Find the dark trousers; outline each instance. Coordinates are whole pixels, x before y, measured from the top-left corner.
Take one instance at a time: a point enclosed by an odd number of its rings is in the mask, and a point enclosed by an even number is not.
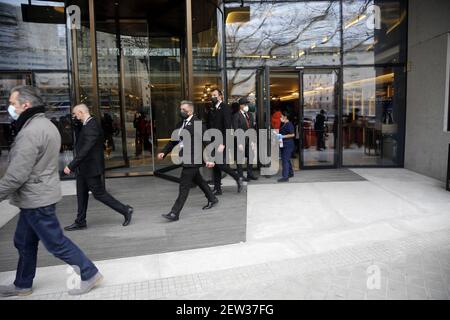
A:
[[[207,183],[203,178],[199,171],[200,167],[183,167],[181,175],[181,180],[179,186],[179,193],[177,198],[173,206],[171,211],[177,215],[179,215],[186,201],[193,183],[200,187],[203,192],[208,200],[208,201],[212,201],[215,197],[212,192]]]
[[[290,158],[291,160],[292,153],[294,148],[294,144],[285,144],[283,148],[279,148],[281,149],[282,169],[282,177],[284,178],[288,178],[289,176],[294,174],[292,164]]]
[[[245,150],[245,152],[240,151],[237,146],[237,142],[236,144],[235,151],[235,160],[237,163],[238,159],[238,155],[239,155],[243,154],[247,160],[246,168],[247,170],[247,177],[252,177],[253,175],[253,165],[251,164],[251,160],[249,159],[250,151],[250,145],[249,141],[246,141]],[[244,177],[243,174],[243,164],[236,164],[237,174],[238,172],[239,177]]]
[[[252,177],[253,175],[253,167],[251,163],[247,163],[246,167],[247,169],[247,177]],[[242,164],[238,164],[236,165],[238,174],[241,177],[243,177],[243,166]]]
[[[317,130],[316,133],[316,146],[317,150],[321,149],[325,149],[325,138],[324,136],[325,134],[324,130]]]
[[[64,235],[57,218],[55,214],[55,204],[49,206],[33,209],[21,209],[14,239],[14,244],[19,253],[19,260],[14,285],[20,288],[31,288],[35,277],[38,247],[39,240],[41,240],[47,250],[56,257],[62,260],[71,266],[78,267],[82,281],[87,280],[94,276],[98,271],[96,267],[74,243]]]
[[[91,191],[95,199],[101,202],[116,211],[123,215],[127,212],[128,209],[126,205],[123,204],[110,195],[105,189],[104,182],[101,175],[96,176],[92,177],[86,177],[79,174],[76,179],[77,185],[78,214],[76,221],[78,223],[85,223],[89,197],[89,191]]]
[[[227,159],[224,153],[227,149],[225,148],[224,152],[218,154],[217,157],[223,157],[223,163],[221,164],[216,163],[214,167],[213,166],[214,184],[214,189],[217,190],[221,190],[222,171],[226,173],[231,176],[234,180],[239,181],[239,174],[229,166]]]

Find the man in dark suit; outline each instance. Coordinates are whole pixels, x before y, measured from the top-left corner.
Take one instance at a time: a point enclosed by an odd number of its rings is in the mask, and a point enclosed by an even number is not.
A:
[[[183,120],[177,126],[177,139],[169,141],[157,158],[161,161],[177,144],[180,148],[179,155],[182,160],[182,170],[178,196],[172,208],[168,214],[161,215],[171,221],[177,221],[181,211],[189,194],[190,189],[193,183],[200,187],[209,202],[201,209],[205,210],[211,208],[219,202],[212,192],[200,173],[200,168],[203,164],[203,148],[202,144],[203,138],[203,125],[199,119],[194,114],[194,104],[190,101],[182,101],[180,105],[180,115]],[[190,139],[190,143],[183,141],[183,132],[189,134]],[[206,162],[206,166],[210,168],[214,166],[214,162]],[[201,146],[198,150],[194,149],[196,144]]]
[[[325,140],[324,135],[325,137],[325,124],[326,120],[325,111],[322,109],[318,115],[316,117],[314,125],[314,129],[316,134],[316,150],[321,151],[325,149]]]
[[[236,130],[241,129],[245,132],[250,129],[254,129],[254,122],[253,115],[249,111],[248,102],[247,98],[240,98],[238,102],[240,107],[239,111],[233,114],[233,128]],[[253,166],[251,162],[250,155],[250,148],[255,149],[255,142],[250,142],[248,137],[246,137],[244,145],[237,145],[237,153],[242,151],[247,159],[247,178],[244,178],[244,181],[257,180],[257,178],[253,174]],[[237,163],[237,169],[239,176],[243,178],[243,173],[242,164]],[[236,140],[236,144],[238,143]]]
[[[78,213],[75,223],[69,226],[65,227],[66,231],[78,230],[87,228],[86,217],[86,213],[88,205],[89,191],[91,191],[95,199],[103,203],[124,216],[123,226],[127,226],[131,221],[133,210],[131,206],[123,204],[110,195],[105,189],[103,177],[104,169],[103,133],[100,125],[90,114],[88,107],[83,104],[74,107],[72,114],[76,119],[82,123],[81,129],[78,135],[75,147],[76,154],[73,160],[64,170],[65,175],[75,171],[77,175],[76,179],[77,185]]]
[[[237,172],[231,169],[228,163],[228,158],[226,146],[225,144],[227,135],[231,133],[226,131],[232,129],[232,117],[230,108],[222,101],[223,97],[222,92],[218,89],[213,89],[211,96],[212,106],[207,115],[207,121],[208,129],[217,129],[222,132],[223,144],[220,145],[217,151],[216,159],[220,158],[224,159],[222,163],[216,163],[214,167],[214,195],[222,195],[221,185],[222,171],[223,171],[230,175],[237,182],[237,190],[239,193],[242,189],[242,180]]]

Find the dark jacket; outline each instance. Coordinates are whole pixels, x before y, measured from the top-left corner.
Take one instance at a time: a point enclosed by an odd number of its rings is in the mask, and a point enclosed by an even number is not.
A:
[[[102,129],[94,117],[86,123],[88,124],[82,126],[81,130],[78,135],[75,147],[76,154],[73,160],[68,166],[71,171],[75,171],[82,176],[89,177],[100,175],[104,173],[104,151],[103,145],[104,137]]]
[[[234,114],[233,115],[232,124],[233,122],[233,127],[235,130],[240,129],[244,130],[245,131],[251,128],[254,128],[254,121],[253,116],[251,113],[247,112],[247,114],[249,117],[249,126],[247,125],[247,121],[245,116],[243,115],[241,111],[239,111]]]
[[[243,115],[241,111],[239,111],[235,113],[234,112],[232,121],[234,130],[242,129],[244,132],[250,129],[254,128],[254,121],[252,113],[246,112],[249,117],[248,125],[247,122],[246,117]],[[248,157],[249,155],[250,142],[248,137],[246,137],[245,140],[245,156]],[[238,150],[238,142],[236,136],[235,137],[235,155],[237,156],[239,151]]]
[[[214,128],[220,130],[222,133],[225,144],[226,141],[226,129],[232,129],[232,117],[230,108],[223,102],[221,102],[217,109],[214,105],[207,114],[207,128],[209,129]]]
[[[185,167],[199,167],[203,165],[203,133],[206,128],[200,119],[194,114],[191,119],[187,122],[184,128],[189,135],[191,140],[190,147],[190,153],[186,156],[190,158],[188,159],[187,163],[183,162],[182,165]],[[165,156],[171,152],[174,147],[180,143],[180,139],[178,139],[178,133],[180,129],[183,125],[183,121],[180,121],[177,125],[171,140],[166,144],[162,151]],[[179,154],[181,160],[184,154],[184,149],[189,147],[186,141],[183,143],[184,147],[180,149]],[[195,126],[199,126],[200,130],[197,132],[194,131]],[[195,154],[195,145],[199,146],[199,150],[197,150],[197,154]],[[181,138],[182,141],[182,135]]]

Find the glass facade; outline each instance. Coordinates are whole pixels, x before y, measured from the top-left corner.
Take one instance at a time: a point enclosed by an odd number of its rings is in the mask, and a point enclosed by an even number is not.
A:
[[[166,142],[178,120],[177,109],[180,100],[188,98],[194,100],[197,114],[201,117],[209,106],[210,90],[216,87],[223,89],[229,104],[247,96],[259,128],[276,128],[277,111],[287,110],[296,128],[296,167],[309,168],[352,166],[402,166],[404,149],[407,36],[407,0],[269,1],[146,0],[110,3],[102,0],[87,0],[56,2],[32,1],[31,7],[51,6],[58,16],[51,21],[42,21],[22,7],[30,3],[24,0],[0,0],[0,149],[1,153],[0,174],[4,171],[9,147],[14,137],[14,125],[6,112],[9,89],[18,84],[33,84],[41,89],[49,105],[48,117],[59,127],[62,136],[61,167],[72,159],[73,139],[70,118],[70,106],[86,102],[100,120],[105,132],[105,157],[108,176],[152,173],[171,164],[170,160],[159,162],[154,157]],[[81,8],[80,29],[71,31],[65,23],[64,7],[74,4]],[[188,11],[193,19],[187,21]]]
[[[72,158],[73,140],[70,113],[70,107],[71,103],[67,59],[66,29],[64,20],[49,23],[45,17],[38,17],[27,10],[29,1],[21,0],[0,0],[0,176],[6,169],[9,150],[15,135],[15,123],[10,117],[7,111],[10,89],[17,85],[33,85],[39,88],[48,105],[46,114],[60,131],[62,142],[60,161],[60,170]],[[48,3],[40,0],[37,5],[43,8],[47,5],[54,6],[53,11],[64,18],[64,2],[54,2]]]
[[[260,127],[277,129],[274,119],[280,111],[288,111],[297,131],[296,139],[301,168],[353,166],[403,166],[406,102],[407,1],[397,0],[388,1],[376,0],[343,0],[339,1],[243,1],[225,1],[226,23],[226,61],[228,80],[228,102],[232,103],[242,95],[255,101]],[[296,79],[291,83],[286,78]],[[295,88],[292,83],[299,84]]]

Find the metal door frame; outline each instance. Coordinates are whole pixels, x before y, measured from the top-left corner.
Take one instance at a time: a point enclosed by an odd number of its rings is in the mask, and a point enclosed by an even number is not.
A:
[[[299,166],[300,170],[319,169],[335,169],[341,167],[340,163],[341,153],[341,101],[340,97],[341,87],[340,89],[341,69],[338,67],[308,67],[299,69],[299,78],[300,92],[299,97],[300,101],[299,116],[300,121],[299,134],[300,142],[299,155],[300,159]],[[324,74],[330,71],[336,73],[337,78],[335,84],[335,93],[334,91],[336,111],[335,117],[337,117],[336,140],[336,144],[334,147],[334,163],[331,165],[305,166],[304,162],[303,141],[303,137],[304,129],[303,125],[304,109],[304,75],[313,71],[319,74],[322,70]]]
[[[299,140],[300,144],[299,149],[299,169],[302,170],[340,168],[342,155],[341,152],[341,129],[342,127],[341,122],[342,117],[341,112],[341,86],[342,72],[341,68],[329,66],[323,67],[273,67],[265,66],[256,69],[256,93],[258,126],[263,125],[265,129],[271,129],[270,114],[270,74],[273,72],[294,73],[298,75],[299,97]],[[317,72],[323,71],[323,73],[332,72],[336,73],[337,79],[335,83],[336,88],[334,93],[335,97],[337,124],[337,131],[336,144],[334,147],[334,163],[331,165],[309,166],[305,166],[304,162],[303,143],[303,135],[304,129],[303,125],[304,107],[304,82],[303,84],[304,75],[313,71]]]

